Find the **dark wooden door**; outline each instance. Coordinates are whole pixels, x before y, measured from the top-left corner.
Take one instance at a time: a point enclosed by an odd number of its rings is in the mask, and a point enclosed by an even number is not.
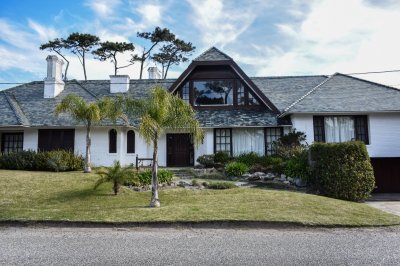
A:
[[[371,163],[374,169],[375,180],[377,188],[373,191],[379,193],[400,193],[400,158],[371,158]]]
[[[194,151],[192,139],[190,134],[167,134],[167,167],[177,167],[194,166]]]

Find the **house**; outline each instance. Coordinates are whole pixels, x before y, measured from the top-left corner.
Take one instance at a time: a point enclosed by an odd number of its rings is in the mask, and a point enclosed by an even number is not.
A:
[[[338,73],[328,76],[321,75],[313,76],[248,77],[230,56],[213,47],[194,59],[178,79],[161,80],[154,67],[149,69],[149,80],[132,80],[126,75],[110,76],[110,80],[62,81],[62,61],[55,56],[48,56],[47,61],[48,74],[44,81],[36,81],[8,89],[0,92],[0,119],[1,153],[31,149],[35,150],[70,149],[77,153],[84,154],[85,146],[85,130],[82,125],[77,124],[67,115],[62,115],[57,119],[53,114],[54,107],[67,95],[73,93],[81,96],[88,101],[92,101],[102,96],[111,96],[117,93],[129,93],[135,97],[143,97],[157,84],[176,94],[192,105],[205,132],[205,137],[201,145],[195,148],[188,134],[170,132],[162,137],[159,144],[159,165],[164,166],[189,166],[194,165],[198,156],[224,150],[234,156],[249,151],[269,155],[274,153],[273,142],[293,128],[306,133],[308,144],[315,141],[330,142],[340,142],[354,140],[360,140],[366,143],[375,171],[379,191],[392,192],[400,192],[400,90],[383,85]],[[122,123],[117,126],[105,123],[92,129],[92,162],[96,165],[110,165],[117,159],[123,164],[134,164],[136,156],[151,157],[152,150],[137,133],[137,121],[132,121],[133,127],[127,127]]]

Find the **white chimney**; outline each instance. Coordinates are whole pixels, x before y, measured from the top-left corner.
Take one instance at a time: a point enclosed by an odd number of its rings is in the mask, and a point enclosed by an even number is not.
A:
[[[161,79],[161,74],[157,67],[155,66],[153,67],[149,67],[148,70],[149,75],[149,79]]]
[[[110,93],[125,93],[129,91],[129,87],[130,79],[129,75],[110,75]]]
[[[44,98],[54,98],[60,94],[64,89],[64,87],[65,83],[63,82],[62,75],[63,71],[62,69],[64,62],[56,56],[54,55],[50,55],[46,58],[47,64],[47,76],[44,80]]]

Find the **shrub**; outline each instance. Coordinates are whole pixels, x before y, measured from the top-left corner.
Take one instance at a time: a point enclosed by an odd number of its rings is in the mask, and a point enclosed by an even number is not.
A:
[[[196,161],[200,164],[207,168],[215,167],[214,166],[215,162],[214,161],[214,156],[213,154],[211,155],[203,155],[198,157]]]
[[[229,176],[240,176],[247,172],[249,169],[247,165],[243,163],[239,162],[232,162],[228,164],[225,167],[226,174]]]
[[[285,135],[280,137],[276,143],[275,144],[277,155],[287,160],[301,156],[308,150],[308,145],[305,141],[306,137],[305,133],[297,131],[293,129],[294,130]]]
[[[199,186],[199,182],[197,180],[193,179],[191,183],[192,186]]]
[[[276,173],[282,173],[284,168],[284,162],[282,158],[281,157],[271,156],[272,157],[268,157],[268,163],[272,171]]]
[[[266,157],[265,156],[261,156],[254,152],[249,152],[251,153],[245,153],[238,155],[240,156],[235,157],[235,161],[238,162],[246,164],[249,168],[250,167],[257,164],[261,165],[265,165],[266,161]]]
[[[136,175],[138,184],[131,184],[134,185],[151,185],[152,181],[152,174],[151,170],[147,170],[145,171],[137,172]],[[157,174],[159,183],[166,183],[171,184],[173,177],[173,176],[172,172],[168,171],[169,170],[159,169]]]
[[[0,158],[0,167],[4,169],[19,170],[30,170],[53,171],[72,171],[79,170],[83,169],[84,164],[84,160],[82,156],[75,154],[69,151],[61,150],[56,151],[40,152],[36,153],[35,151],[22,151],[17,153],[3,154]]]
[[[221,152],[216,152],[214,155],[214,162],[220,164],[224,165],[229,162],[231,158],[229,154],[230,153],[219,151]]]
[[[356,201],[360,201],[368,198],[375,185],[374,176],[373,171],[365,144],[359,141],[354,141],[343,143],[316,143],[311,146],[311,157],[313,161],[313,182],[322,193],[335,198]]]
[[[96,171],[96,174],[100,176],[100,177],[95,184],[94,189],[97,189],[101,184],[109,182],[113,184],[113,187],[114,195],[117,195],[120,189],[121,184],[123,184],[127,178],[131,176],[132,170],[130,167],[122,167],[119,162],[120,161],[115,161],[113,165],[113,166],[107,168],[103,170]]]
[[[230,189],[238,187],[235,184],[227,182],[212,182],[207,184],[207,188],[212,189]]]
[[[299,178],[305,181],[309,181],[310,179],[311,174],[311,170],[309,166],[307,156],[302,156],[304,157],[293,158],[287,161],[284,168],[283,173],[288,176],[295,178]]]

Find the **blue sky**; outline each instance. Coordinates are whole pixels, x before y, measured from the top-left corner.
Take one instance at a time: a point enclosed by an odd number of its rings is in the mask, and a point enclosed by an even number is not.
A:
[[[400,69],[400,39],[398,32],[400,21],[400,1],[325,0],[313,1],[290,0],[286,1],[270,0],[239,1],[235,0],[207,0],[203,1],[185,0],[144,1],[116,0],[55,1],[45,0],[25,0],[23,1],[0,1],[0,82],[28,82],[34,80],[41,80],[45,77],[47,52],[38,50],[40,44],[57,37],[66,37],[73,32],[83,32],[97,35],[104,41],[129,41],[134,43],[137,51],[141,51],[147,44],[135,36],[137,31],[152,31],[155,26],[167,27],[180,38],[193,43],[197,48],[193,58],[213,45],[231,56],[244,70],[250,76],[305,75],[361,72]],[[112,72],[112,64],[89,58],[88,63],[88,79],[107,79]],[[360,75],[359,77],[400,87],[400,72],[388,74]],[[77,58],[73,55],[67,55],[71,62],[69,78],[83,79],[82,70]],[[129,74],[133,79],[138,77],[138,65],[121,70],[120,74]],[[183,64],[171,70],[169,77],[177,77],[189,64]],[[121,62],[129,59],[130,55],[126,54],[119,57]],[[0,89],[14,86],[0,84]]]

